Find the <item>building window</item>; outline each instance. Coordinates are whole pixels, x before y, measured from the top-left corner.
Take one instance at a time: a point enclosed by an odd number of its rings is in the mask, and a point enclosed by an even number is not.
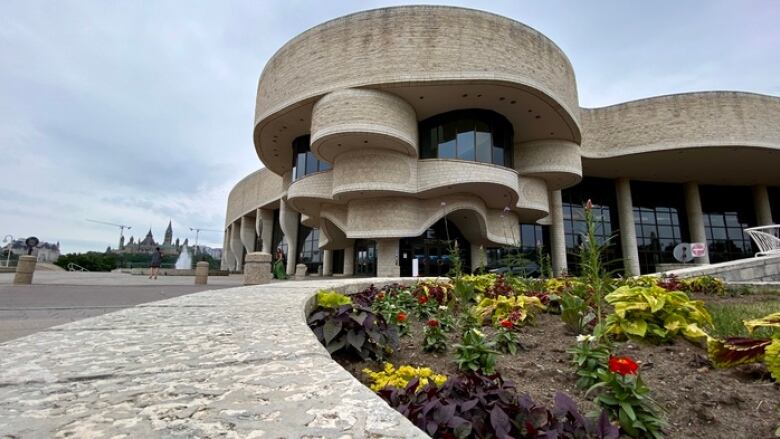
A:
[[[604,263],[617,261],[621,258],[620,247],[612,225],[618,223],[614,181],[605,179],[586,177],[576,186],[562,190],[563,221],[569,271],[573,274],[579,273],[579,262],[576,256],[578,250],[582,243],[587,232],[585,220],[585,204],[589,198],[593,205],[592,212],[596,227],[596,239],[599,244],[607,244],[604,254]],[[607,264],[607,269],[618,269],[617,263]]]
[[[773,223],[776,224],[780,223],[780,187],[768,187],[768,193]]]
[[[486,110],[471,109],[454,111],[432,117],[420,123],[419,131],[420,135],[420,159],[431,158],[456,159],[495,164],[512,168],[513,127],[505,117],[495,112]]]
[[[713,263],[751,257],[756,252],[748,235],[744,233],[744,229],[755,226],[756,222],[755,213],[750,188],[746,187],[714,186],[700,186],[701,199],[705,229],[710,260]]]
[[[520,255],[532,262],[526,268],[531,271],[526,274],[533,275],[537,275],[535,270],[539,270],[539,264],[537,250],[540,246],[543,253],[548,253],[549,243],[549,227],[534,223],[521,223],[519,226],[519,246],[515,248],[509,247],[490,247],[485,249],[486,263],[487,270],[505,266],[507,262],[506,257],[514,255]]]
[[[297,263],[307,265],[307,273],[317,273],[322,263],[321,252],[319,248],[319,229],[308,227],[300,224],[298,234],[298,242]]]
[[[310,136],[306,135],[295,138],[292,143],[293,151],[293,157],[292,180],[294,181],[304,176],[317,172],[331,169],[331,165],[326,162],[317,159],[315,155],[310,150]]]
[[[688,239],[682,186],[675,184],[631,181],[631,188],[634,219],[640,267],[641,274],[658,272],[657,264],[678,262],[674,259],[673,251],[676,246]]]

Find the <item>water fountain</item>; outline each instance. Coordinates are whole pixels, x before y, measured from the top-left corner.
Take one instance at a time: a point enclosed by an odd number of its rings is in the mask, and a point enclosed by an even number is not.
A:
[[[182,246],[181,252],[175,264],[175,269],[180,270],[192,270],[192,259],[189,250],[187,246]]]

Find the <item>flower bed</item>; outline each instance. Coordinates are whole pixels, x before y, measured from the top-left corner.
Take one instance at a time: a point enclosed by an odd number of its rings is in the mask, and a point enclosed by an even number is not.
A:
[[[497,371],[501,381],[494,380],[496,386],[509,388],[518,401],[527,393],[535,408],[551,414],[549,425],[564,430],[574,426],[555,421],[556,403],[560,406],[568,394],[581,416],[599,408],[593,401],[598,389],[589,394],[578,386],[578,368],[573,364],[570,350],[582,342],[583,336],[571,331],[553,305],[542,305],[542,299],[522,319],[510,309],[493,309],[500,317],[486,316],[480,299],[465,308],[452,298],[447,305],[441,305],[433,294],[421,300],[418,286],[391,285],[380,289],[370,288],[352,297],[352,304],[359,303],[401,334],[396,345],[392,334],[386,337],[391,352],[384,358],[368,355],[361,357],[356,350],[343,349],[334,351],[334,358],[356,377],[389,400],[393,399],[404,414],[409,416],[409,393],[403,385],[416,378],[407,375],[406,380],[393,379],[395,386],[378,386],[373,376],[386,369],[384,360],[391,361],[396,369],[414,370],[425,367],[423,380],[437,373],[436,383],[415,384],[415,388],[441,387],[441,375],[458,380],[473,380]],[[644,340],[636,337],[612,340],[613,367],[618,377],[640,375],[667,424],[663,429],[666,437],[718,438],[745,437],[770,437],[777,425],[776,407],[780,401],[780,393],[765,368],[754,365],[733,369],[717,369],[709,362],[705,343],[688,341],[681,335],[663,343],[655,343],[652,337]],[[554,290],[550,295],[567,294],[573,288],[580,288],[574,280],[550,280],[545,283]],[[734,304],[757,300],[757,296],[725,297],[699,295],[705,301]],[[449,437],[465,418],[480,425],[478,416],[464,415],[449,429],[433,431],[433,437]],[[515,280],[517,289],[539,290],[539,285],[519,285],[527,281]],[[503,349],[499,341],[510,333],[518,343],[503,342]],[[331,299],[330,307],[349,307],[345,303]],[[612,417],[612,425],[619,425],[619,414]],[[524,412],[513,405],[515,417]],[[438,400],[440,391],[426,397]],[[598,437],[591,426],[590,437]]]
[[[727,291],[723,283],[711,277],[681,281],[672,277],[643,277],[617,280],[608,274],[601,259],[605,243],[598,243],[589,203],[585,207],[587,232],[580,250],[581,278],[527,279],[492,275],[470,276],[453,269],[453,283],[435,282],[369,288],[349,298],[328,292],[318,295],[318,307],[309,318],[310,326],[339,363],[374,390],[393,407],[434,438],[593,438],[642,437],[719,438],[780,436],[778,425],[780,360],[780,311],[743,322],[747,333],[739,337],[724,336],[723,328],[735,326],[722,312],[713,319],[704,301],[723,301]],[[456,246],[451,259],[458,261]],[[388,356],[395,364],[382,363]]]

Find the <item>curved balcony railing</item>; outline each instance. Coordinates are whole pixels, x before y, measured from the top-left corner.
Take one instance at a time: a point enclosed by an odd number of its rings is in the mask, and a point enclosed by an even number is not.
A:
[[[780,255],[780,225],[771,225],[767,226],[763,226],[744,229],[753,240],[759,249],[759,252],[754,256],[776,255]]]

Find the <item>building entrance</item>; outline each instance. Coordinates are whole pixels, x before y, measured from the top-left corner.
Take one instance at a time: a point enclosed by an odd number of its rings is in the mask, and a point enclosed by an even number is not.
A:
[[[366,277],[375,277],[377,272],[376,255],[376,241],[372,240],[364,240],[360,239],[355,241],[355,276]]]
[[[463,270],[468,272],[470,268],[470,244],[463,236],[453,222],[448,220],[445,227],[444,218],[433,225],[418,237],[401,239],[399,244],[400,256],[400,276],[413,276],[412,265],[415,258],[418,262],[418,276],[446,276],[452,267],[452,263],[449,252],[450,244],[454,245],[456,241],[460,251],[461,262]],[[450,241],[446,239],[449,234]]]

